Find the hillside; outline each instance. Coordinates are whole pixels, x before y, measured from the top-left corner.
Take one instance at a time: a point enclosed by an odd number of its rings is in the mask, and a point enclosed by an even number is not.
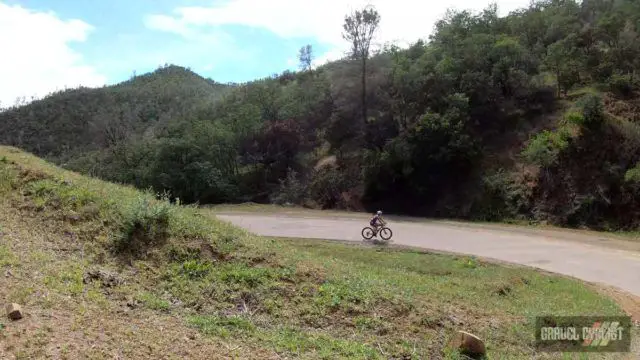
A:
[[[156,102],[146,110],[158,125],[149,128],[143,120],[119,123],[124,115],[111,113],[111,100],[101,98],[102,90],[78,90],[67,94],[86,94],[81,103],[94,104],[90,112],[83,106],[66,107],[63,94],[0,114],[4,143],[20,146],[75,171],[162,192],[187,203],[228,203],[232,202],[289,203],[321,209],[334,208],[371,211],[381,208],[390,213],[494,221],[520,221],[607,230],[632,230],[640,227],[640,141],[639,114],[640,4],[634,0],[544,1],[501,18],[494,6],[478,14],[462,11],[451,12],[438,23],[428,41],[420,41],[405,50],[390,45],[370,57],[363,78],[360,61],[346,59],[312,70],[289,72],[227,89],[216,103],[194,104],[181,97],[162,98],[162,89],[150,88]],[[98,118],[117,127],[99,128],[86,125]],[[137,80],[119,86],[128,89],[145,89],[144,83]],[[194,75],[186,82],[207,88],[209,83]],[[364,100],[361,95],[361,79],[366,79]],[[94,111],[106,112],[106,116],[94,117]],[[207,91],[193,90],[206,97]]]
[[[68,172],[14,148],[0,147],[0,275],[1,301],[20,303],[25,317],[16,321],[0,321],[0,358],[109,358],[274,359],[289,358],[320,359],[414,359],[460,359],[446,344],[456,331],[463,329],[483,337],[487,345],[488,359],[551,359],[556,355],[535,350],[532,329],[536,314],[623,314],[613,301],[575,280],[560,278],[525,269],[497,266],[477,259],[316,241],[257,238],[218,220],[206,210],[172,204],[149,193]]]
[[[179,67],[166,65],[151,73],[133,77],[129,80],[116,85],[93,89],[85,88],[66,90],[51,94],[41,100],[33,102],[27,106],[13,106],[0,114],[0,143],[16,146],[36,153],[58,162],[63,162],[89,152],[110,148],[122,142],[147,134],[159,133],[176,118],[180,118],[192,113],[194,108],[213,104],[231,87],[202,78],[189,70]]]

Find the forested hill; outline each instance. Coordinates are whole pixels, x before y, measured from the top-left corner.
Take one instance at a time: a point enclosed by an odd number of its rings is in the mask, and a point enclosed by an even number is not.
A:
[[[632,0],[590,0],[581,1],[541,1],[501,19],[492,6],[480,13],[452,12],[439,22],[429,40],[404,49],[387,47],[377,54],[355,53],[353,59],[333,63],[318,69],[290,72],[235,87],[218,85],[174,66],[114,87],[68,91],[0,114],[0,140],[61,162],[71,169],[113,180],[166,191],[186,202],[214,203],[240,201],[287,202],[322,208],[384,209],[389,212],[489,220],[519,219],[607,229],[636,228],[640,225],[640,103],[638,99],[640,60],[640,2]],[[349,19],[376,21],[370,14]]]
[[[61,91],[26,106],[15,106],[0,114],[0,139],[2,143],[18,146],[53,160],[72,159],[88,151],[108,148],[134,136],[158,130],[173,120],[185,117],[197,108],[210,105],[219,99],[230,87],[201,77],[197,74],[181,67],[165,65],[152,73],[133,77],[127,81],[116,85],[99,88],[83,88]]]

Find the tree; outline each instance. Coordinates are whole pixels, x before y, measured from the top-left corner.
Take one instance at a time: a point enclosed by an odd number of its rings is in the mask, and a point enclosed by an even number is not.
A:
[[[635,71],[640,68],[640,37],[635,30],[635,26],[630,22],[627,22],[624,28],[619,34],[618,47],[614,50],[617,58],[618,68],[623,72],[630,74],[632,83],[633,83]]]
[[[545,59],[545,63],[549,70],[553,71],[556,76],[558,94],[565,93],[565,95],[570,88],[579,81],[579,75],[578,71],[580,62],[578,61],[579,55],[571,38],[567,38],[554,43],[549,46],[547,50],[547,55]]]
[[[374,7],[366,7],[362,10],[357,10],[351,14],[346,16],[343,27],[343,38],[351,43],[351,54],[354,59],[361,61],[362,113],[364,124],[367,120],[366,81],[366,68],[367,62],[370,52],[370,47],[372,39],[378,27],[380,20],[380,16]]]
[[[312,46],[308,44],[299,49],[299,53],[298,57],[299,61],[299,66],[302,71],[307,71],[311,69],[311,65],[313,60]]]

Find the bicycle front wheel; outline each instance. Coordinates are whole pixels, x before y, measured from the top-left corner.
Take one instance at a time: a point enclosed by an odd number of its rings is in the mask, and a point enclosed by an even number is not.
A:
[[[380,230],[380,236],[384,241],[388,240],[392,237],[392,233],[391,229],[385,227],[381,229]]]

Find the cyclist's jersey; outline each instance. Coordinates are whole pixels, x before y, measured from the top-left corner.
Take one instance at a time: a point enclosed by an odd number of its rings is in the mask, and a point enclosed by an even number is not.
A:
[[[370,221],[370,225],[374,226],[379,222],[381,221],[381,216],[376,214]]]

